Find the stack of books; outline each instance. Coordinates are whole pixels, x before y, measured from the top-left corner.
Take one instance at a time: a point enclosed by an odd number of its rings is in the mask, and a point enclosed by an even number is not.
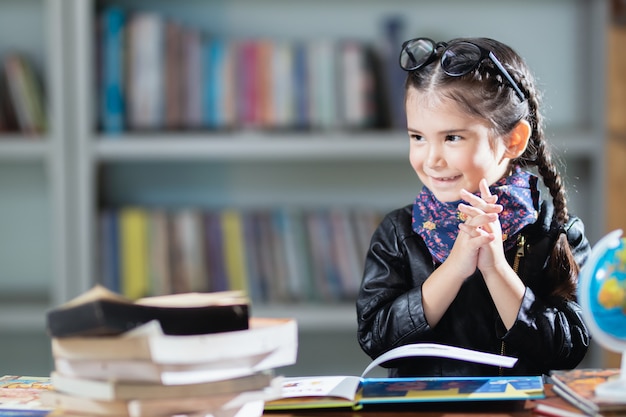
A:
[[[132,417],[186,415],[262,415],[264,402],[280,395],[282,378],[276,376],[275,369],[294,364],[297,356],[297,327],[294,319],[249,318],[247,299],[233,292],[213,293],[190,293],[141,299],[134,302],[97,286],[85,295],[48,313],[48,330],[52,338],[52,352],[55,366],[50,379],[54,389],[42,394],[41,403],[54,409],[52,415],[77,416],[125,416]]]

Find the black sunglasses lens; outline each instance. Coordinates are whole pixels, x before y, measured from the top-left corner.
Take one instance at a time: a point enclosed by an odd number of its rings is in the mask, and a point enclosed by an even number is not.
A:
[[[480,62],[482,58],[482,52],[477,46],[470,43],[461,42],[448,47],[441,56],[441,66],[445,73],[451,76],[461,76],[466,74],[473,70]]]
[[[400,55],[400,64],[403,69],[409,71],[419,68],[427,62],[433,54],[435,45],[428,39],[420,39],[409,40],[403,48]]]

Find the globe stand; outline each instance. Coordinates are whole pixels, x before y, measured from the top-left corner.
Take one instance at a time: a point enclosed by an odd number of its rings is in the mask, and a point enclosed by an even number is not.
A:
[[[595,389],[595,393],[598,397],[622,401],[626,400],[626,293],[624,285],[626,281],[626,239],[622,238],[622,230],[617,229],[611,232],[598,241],[592,250],[589,258],[581,270],[579,275],[578,296],[584,321],[587,325],[592,336],[601,345],[608,350],[621,354],[621,369],[618,377],[598,385]],[[608,297],[609,302],[600,302],[599,293],[608,280],[612,280],[613,288]]]

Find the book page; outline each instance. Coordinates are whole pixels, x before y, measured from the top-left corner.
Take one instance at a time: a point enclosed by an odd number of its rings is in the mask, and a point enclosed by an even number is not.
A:
[[[290,377],[284,378],[283,383],[281,398],[318,397],[333,397],[344,398],[351,401],[354,399],[358,386],[360,382],[360,378],[352,376],[312,376],[308,377]]]
[[[171,294],[159,296],[153,296],[141,298],[135,301],[135,304],[156,307],[194,307],[245,304],[249,303],[248,298],[240,291],[221,291],[217,292],[194,292]]]
[[[466,361],[510,368],[517,362],[517,358],[477,351],[456,347],[430,343],[416,343],[397,347],[379,356],[368,365],[361,375],[363,377],[374,368],[386,362],[397,359],[412,357],[419,357],[423,356],[440,357],[455,359]]]

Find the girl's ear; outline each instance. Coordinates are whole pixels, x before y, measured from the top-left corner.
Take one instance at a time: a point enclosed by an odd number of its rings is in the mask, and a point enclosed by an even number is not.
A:
[[[529,140],[531,133],[531,127],[528,121],[522,119],[512,130],[509,135],[508,140],[506,156],[511,159],[514,159],[520,156],[525,150]]]

